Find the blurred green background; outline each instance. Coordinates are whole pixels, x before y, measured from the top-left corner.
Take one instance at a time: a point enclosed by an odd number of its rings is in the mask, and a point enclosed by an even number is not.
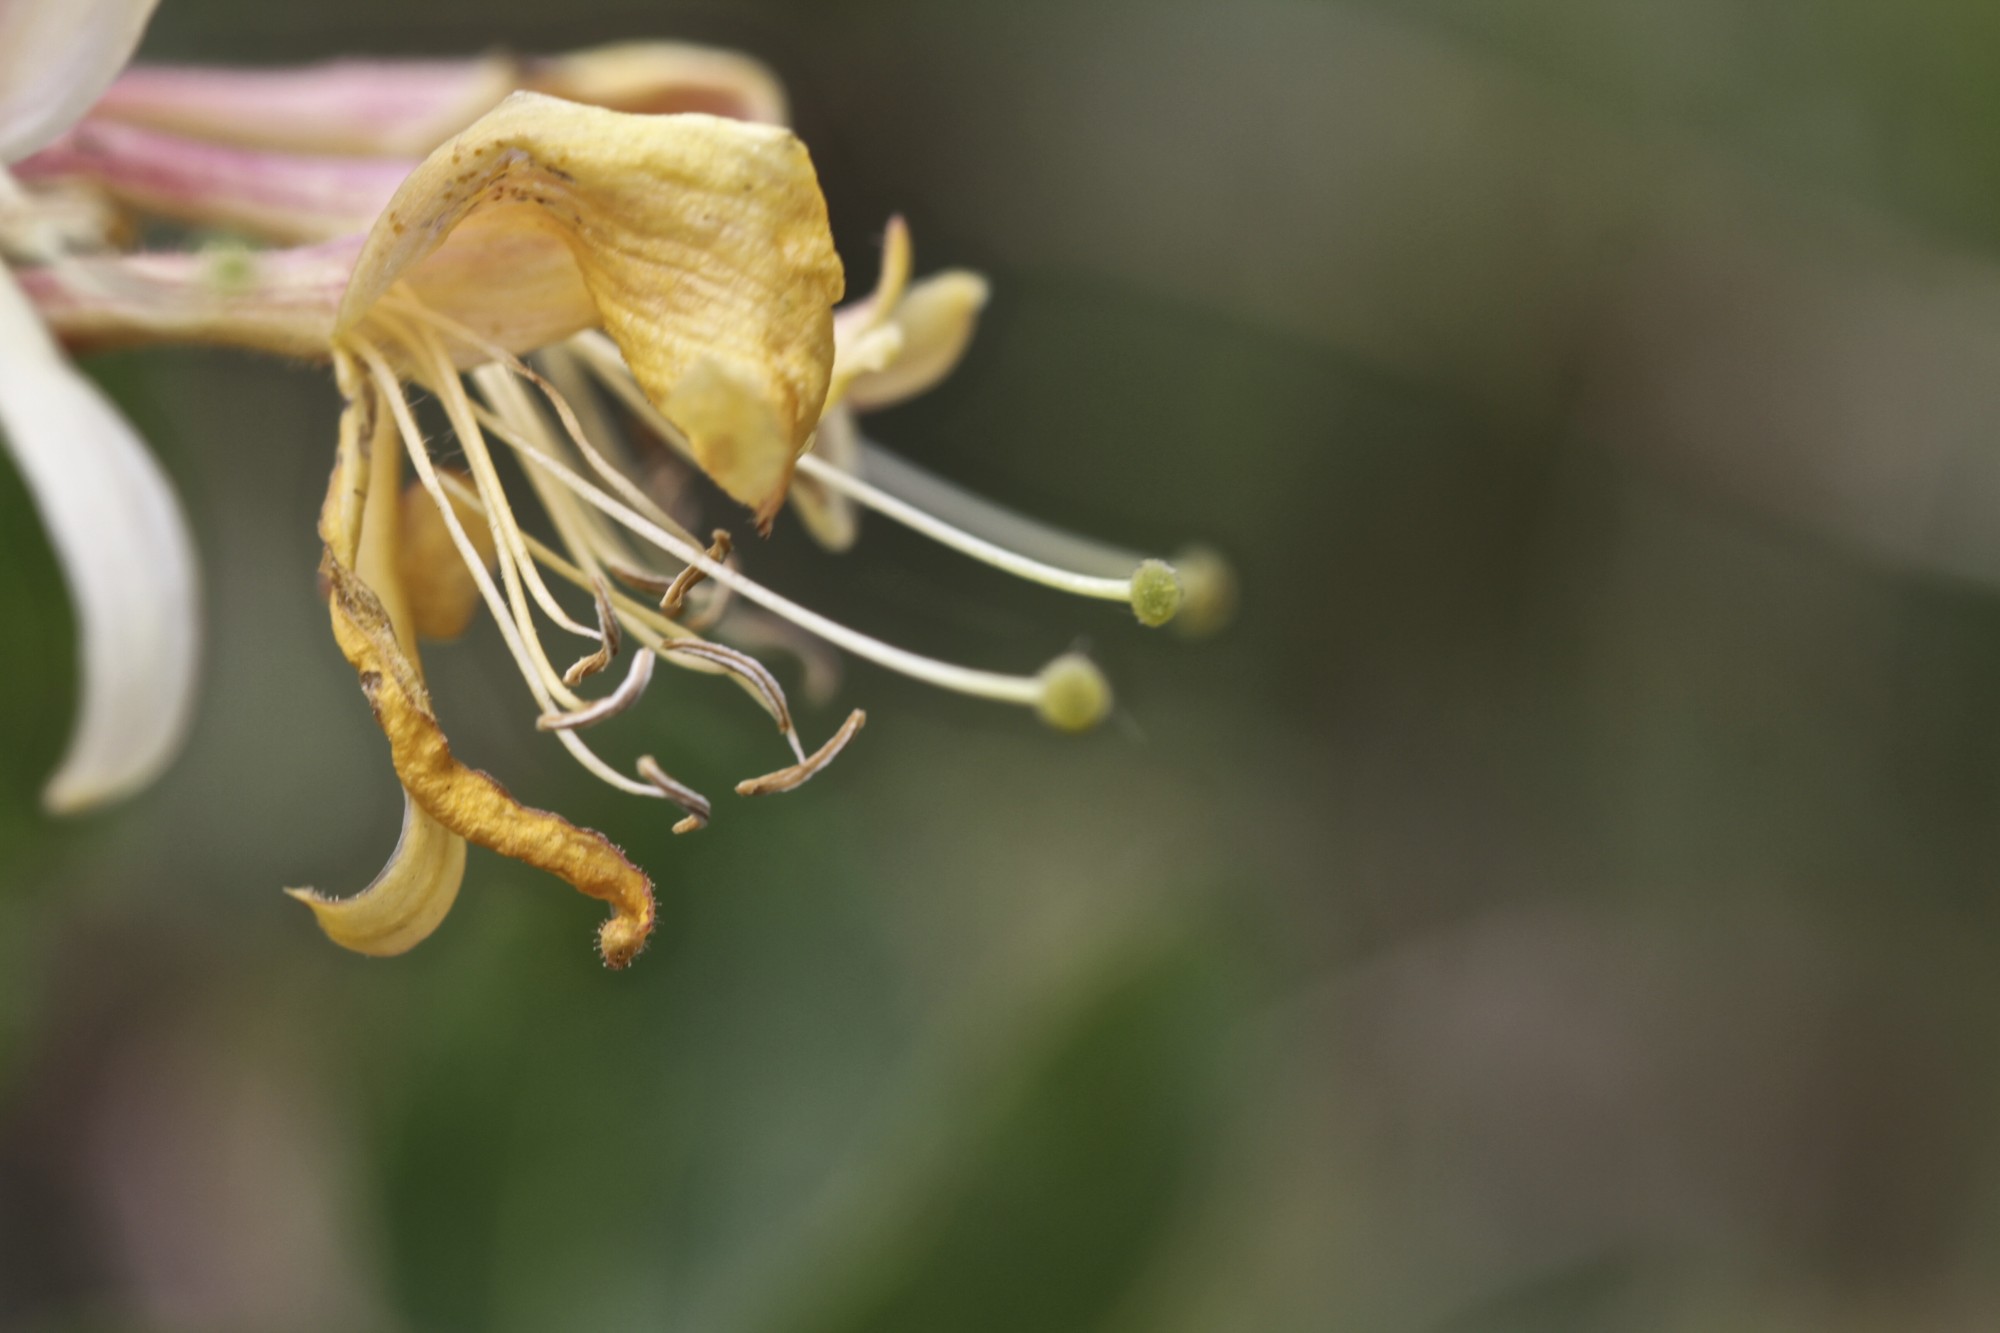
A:
[[[588,782],[540,735],[490,625],[427,657],[445,723],[463,754],[531,801],[607,831],[656,876],[661,929],[629,974],[603,973],[589,947],[599,911],[551,879],[476,851],[460,903],[433,941],[386,963],[336,951],[278,887],[359,888],[393,845],[399,806],[384,749],[314,600],[315,519],[338,406],[324,372],[213,352],[130,353],[92,363],[164,456],[197,522],[212,635],[200,724],[165,782],[116,811],[55,824],[34,803],[67,733],[71,627],[58,575],[13,472],[0,477],[0,1327],[30,1329],[379,1330],[676,1329],[711,1333],[1982,1329],[2000,1326],[2000,912],[2000,10],[1975,0],[1472,0],[705,4],[498,0],[164,0],[147,55],[267,63],[349,54],[553,51],[635,36],[696,39],[752,51],[782,74],[822,174],[855,290],[871,282],[883,219],[910,217],[920,265],[982,268],[996,291],[973,356],[942,389],[869,425],[904,453],[1017,507],[1124,543],[1169,551],[1200,537],[1236,559],[1245,597],[1229,633],[1197,644],[1008,581],[880,523],[838,559],[783,526],[749,568],[833,615],[938,655],[1025,671],[1082,639],[1120,687],[1119,715],[1084,740],[854,664],[808,736],[865,705],[870,727],[820,781],[675,840],[656,809]],[[735,690],[673,680],[626,729],[632,744],[709,790],[783,759]]]

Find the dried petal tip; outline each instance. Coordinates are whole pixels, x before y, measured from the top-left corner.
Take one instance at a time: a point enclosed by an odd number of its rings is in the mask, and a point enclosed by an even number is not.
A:
[[[1130,601],[1135,615],[1142,625],[1159,628],[1173,620],[1183,603],[1184,591],[1174,567],[1161,560],[1149,559],[1138,566],[1131,579]]]
[[[598,939],[599,951],[606,967],[612,970],[621,970],[628,966],[643,949],[650,935],[653,922],[649,913],[643,920],[621,915],[608,919],[600,929]]]
[[[1054,659],[1038,675],[1043,690],[1035,708],[1043,720],[1056,729],[1074,733],[1086,732],[1099,724],[1108,713],[1112,702],[1111,688],[1099,668],[1081,653],[1070,653]]]
[[[406,800],[403,833],[388,864],[366,889],[348,898],[330,898],[310,888],[287,888],[284,892],[309,906],[324,933],[340,946],[365,955],[384,958],[404,953],[428,937],[448,913],[460,891],[466,859],[466,843]]]
[[[1222,554],[1210,547],[1196,546],[1179,553],[1173,563],[1185,594],[1175,624],[1176,631],[1188,638],[1206,637],[1223,629],[1234,616],[1238,596],[1236,576],[1232,565]]]

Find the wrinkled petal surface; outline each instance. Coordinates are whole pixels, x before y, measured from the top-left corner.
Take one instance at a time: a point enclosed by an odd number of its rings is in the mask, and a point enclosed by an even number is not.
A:
[[[140,438],[97,388],[61,356],[8,271],[0,267],[0,430],[56,549],[75,606],[81,681],[79,714],[64,757],[43,794],[51,811],[74,811],[130,793],[151,781],[171,761],[188,726],[197,686],[199,613],[198,570],[187,524],[169,481]]]
[[[833,360],[832,310],[844,283],[816,177],[804,146],[786,130],[701,115],[633,116],[522,92],[436,152],[407,180],[371,231],[341,306],[337,333],[356,327],[395,282],[405,277],[428,305],[455,318],[493,305],[497,286],[515,301],[515,272],[484,261],[452,271],[453,252],[514,242],[531,273],[531,253],[553,242],[567,252],[595,313],[651,400],[688,436],[696,461],[724,490],[768,520],[783,499],[795,458],[819,420]]]
[[[330,939],[356,951],[378,955],[404,952],[430,934],[452,906],[462,875],[465,840],[543,869],[611,906],[613,914],[599,932],[599,949],[608,967],[622,968],[641,951],[654,926],[655,906],[649,879],[601,834],[515,801],[495,779],[456,760],[434,714],[415,651],[415,620],[396,573],[401,532],[396,439],[371,396],[363,394],[342,415],[342,447],[321,514],[322,570],[334,635],[390,745],[392,763],[407,795],[403,836],[386,869],[364,891],[347,899],[329,899],[306,889],[289,891],[310,906]]]
[[[466,842],[426,815],[406,793],[402,831],[393,854],[381,873],[361,892],[346,898],[328,898],[311,889],[286,889],[287,893],[308,905],[325,934],[341,947],[370,956],[385,957],[404,953],[431,935],[449,912],[461,887],[466,859]]]
[[[608,967],[624,968],[642,949],[654,926],[655,908],[649,879],[600,833],[575,826],[555,814],[521,805],[492,777],[457,760],[431,710],[427,691],[399,646],[381,604],[369,587],[329,553],[323,562],[336,640],[359,678],[365,696],[390,745],[393,766],[409,797],[421,811],[460,837],[557,875],[581,892],[610,904],[614,914],[599,931],[599,949]]]
[[[10,164],[46,145],[84,115],[133,55],[158,0],[0,0],[0,165]]]

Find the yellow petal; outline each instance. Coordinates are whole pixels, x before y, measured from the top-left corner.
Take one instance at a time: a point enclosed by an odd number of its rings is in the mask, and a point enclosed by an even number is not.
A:
[[[892,216],[885,231],[882,260],[876,286],[869,297],[834,312],[836,355],[825,411],[841,401],[850,382],[859,375],[887,369],[903,352],[904,332],[892,321],[908,287],[913,258],[909,229],[902,216]]]
[[[655,908],[650,883],[602,834],[575,826],[555,814],[520,805],[493,777],[458,762],[431,711],[428,694],[396,640],[379,598],[328,550],[322,563],[337,644],[356,671],[377,722],[389,741],[393,765],[412,802],[457,836],[561,877],[579,891],[610,904],[614,914],[599,931],[600,950],[608,967],[624,967],[641,950],[654,924]]]
[[[341,307],[336,333],[356,328],[395,282],[407,276],[424,303],[476,329],[498,303],[517,307],[523,298],[514,271],[497,267],[485,253],[476,264],[453,264],[452,250],[517,243],[524,257],[554,240],[567,250],[595,313],[567,332],[601,321],[652,401],[688,436],[696,460],[723,489],[767,521],[783,498],[794,458],[819,420],[833,359],[832,307],[842,291],[842,276],[813,167],[803,145],[786,130],[697,115],[637,117],[521,92],[439,149],[406,181],[369,234]],[[684,422],[671,407],[678,393]]]
[[[325,546],[321,567],[336,642],[354,670],[391,750],[392,761],[412,809],[396,854],[381,876],[359,896],[336,903],[299,891],[335,941],[368,952],[398,952],[419,942],[442,919],[456,893],[459,877],[448,842],[471,841],[555,874],[580,891],[611,904],[613,916],[600,930],[598,946],[608,966],[623,967],[642,949],[656,914],[649,880],[601,835],[515,801],[494,779],[457,761],[435,718],[411,643],[413,615],[404,608],[394,574],[398,514],[393,430],[373,399],[363,392],[343,416],[340,454],[322,510],[321,533]],[[384,585],[387,602],[362,578],[362,568]]]
[[[384,957],[403,953],[428,937],[448,913],[461,886],[466,856],[466,842],[419,809],[406,792],[402,832],[391,859],[374,881],[358,894],[344,899],[330,899],[309,888],[288,888],[284,892],[309,905],[326,936],[343,947],[370,956]]]
[[[347,898],[330,898],[310,888],[285,890],[309,906],[329,939],[352,951],[379,957],[398,955],[426,939],[448,914],[461,886],[466,856],[465,841],[417,807],[406,790],[401,835],[387,865],[365,889]],[[377,579],[384,586],[383,613],[403,642],[411,642],[411,616],[391,573],[400,564],[400,525],[366,520],[394,512],[400,467],[396,438],[371,396],[350,401],[342,416],[340,452],[321,515],[320,528],[330,559],[354,565],[360,577]]]
[[[958,364],[970,342],[989,294],[988,284],[981,275],[963,270],[946,270],[914,284],[897,307],[891,325],[903,335],[898,353],[885,367],[859,372],[845,387],[845,400],[859,412],[885,407],[923,393],[943,379]]]

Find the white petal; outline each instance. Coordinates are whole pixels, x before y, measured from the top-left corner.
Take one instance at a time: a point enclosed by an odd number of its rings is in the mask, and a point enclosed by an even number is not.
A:
[[[80,119],[132,57],[158,0],[0,0],[0,165],[12,163],[40,149]]]
[[[77,613],[81,709],[65,756],[43,793],[46,808],[64,813],[124,795],[150,782],[174,756],[191,715],[197,676],[199,612],[197,567],[187,526],[169,481],[141,439],[94,385],[63,358],[12,277],[0,266],[0,430],[57,551]]]

